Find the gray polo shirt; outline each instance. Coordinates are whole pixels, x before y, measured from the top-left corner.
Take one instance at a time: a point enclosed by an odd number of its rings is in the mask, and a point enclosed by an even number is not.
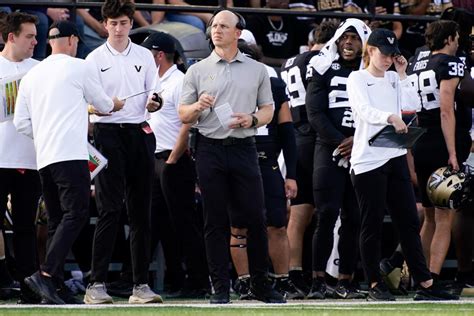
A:
[[[258,106],[273,104],[273,101],[269,77],[266,69],[263,64],[245,56],[239,51],[231,62],[225,61],[213,51],[209,57],[191,66],[185,75],[180,103],[182,106],[190,105],[196,102],[201,94],[206,93],[216,97],[214,108],[229,102],[234,113],[255,113]],[[230,137],[244,138],[255,135],[256,128],[244,128],[230,129],[222,127],[214,110],[207,109],[201,113],[196,126],[202,135],[212,138],[220,139]]]

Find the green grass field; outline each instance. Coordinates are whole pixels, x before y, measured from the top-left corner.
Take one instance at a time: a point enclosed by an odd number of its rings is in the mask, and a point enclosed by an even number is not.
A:
[[[113,316],[134,315],[140,316],[155,315],[165,316],[170,315],[211,315],[240,316],[244,315],[261,316],[275,316],[280,315],[289,316],[324,315],[332,316],[345,315],[358,315],[362,316],[379,315],[387,316],[392,315],[414,316],[427,315],[474,315],[474,300],[468,299],[452,303],[440,303],[436,302],[420,303],[409,301],[401,301],[393,303],[375,303],[336,301],[312,302],[294,302],[282,305],[269,305],[258,303],[247,303],[237,302],[224,306],[211,306],[200,302],[192,303],[179,303],[175,302],[151,306],[132,306],[123,304],[106,306],[52,307],[19,307],[13,304],[0,305],[0,315],[66,315],[70,316],[89,315]]]

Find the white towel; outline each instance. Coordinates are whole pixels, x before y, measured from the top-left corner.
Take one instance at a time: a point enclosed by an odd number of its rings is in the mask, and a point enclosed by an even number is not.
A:
[[[313,67],[319,74],[323,75],[329,68],[333,62],[339,58],[338,50],[336,42],[349,27],[354,27],[362,41],[363,46],[365,44],[371,32],[370,28],[362,21],[358,19],[353,18],[349,18],[341,23],[335,33],[335,34],[326,44],[321,50],[320,53],[312,58],[309,63],[308,68]],[[308,77],[311,77],[312,71],[307,72]],[[363,61],[361,60],[360,70],[363,68]]]

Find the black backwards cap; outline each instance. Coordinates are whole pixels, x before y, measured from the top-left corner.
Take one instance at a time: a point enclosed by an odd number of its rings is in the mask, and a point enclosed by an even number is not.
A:
[[[69,21],[58,21],[53,23],[49,29],[50,32],[53,29],[58,29],[59,33],[54,35],[50,35],[49,34],[48,39],[53,39],[65,37],[69,37],[73,35],[79,38],[80,38],[78,29],[77,28],[76,24]]]

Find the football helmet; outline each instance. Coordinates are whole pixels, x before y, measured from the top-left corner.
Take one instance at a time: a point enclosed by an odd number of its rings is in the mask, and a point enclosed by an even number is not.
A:
[[[472,176],[468,165],[465,170],[456,172],[451,169],[451,167],[443,167],[438,169],[432,173],[428,180],[426,189],[429,198],[435,207],[446,209],[456,209],[458,208],[472,199],[471,194],[471,182]]]

